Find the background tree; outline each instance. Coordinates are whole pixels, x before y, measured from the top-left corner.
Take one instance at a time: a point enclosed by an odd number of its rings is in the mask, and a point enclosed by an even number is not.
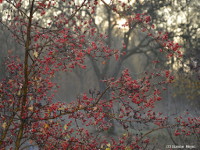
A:
[[[93,26],[98,32],[102,33],[107,32],[107,38],[105,39],[105,43],[113,48],[122,47],[119,50],[125,54],[118,57],[119,61],[117,63],[113,63],[114,60],[105,58],[99,63],[90,58],[87,64],[92,66],[88,68],[87,72],[97,77],[92,80],[97,80],[98,84],[96,87],[99,87],[100,91],[106,88],[104,84],[100,81],[108,77],[112,76],[117,77],[120,71],[124,68],[131,66],[130,69],[132,73],[136,77],[141,75],[139,74],[147,69],[151,70],[152,66],[148,65],[151,61],[155,59],[161,63],[156,64],[156,66],[160,65],[163,68],[170,69],[174,70],[174,73],[178,71],[176,62],[172,56],[170,61],[159,52],[163,45],[155,42],[155,40],[150,38],[146,35],[141,32],[140,27],[137,23],[133,24],[129,24],[129,26],[122,27],[122,25],[126,23],[127,19],[133,12],[138,14],[147,13],[151,15],[152,21],[157,28],[161,31],[168,31],[167,37],[172,40],[180,41],[180,31],[185,31],[184,29],[179,29],[181,22],[186,21],[183,15],[181,19],[180,13],[176,10],[182,10],[181,15],[187,12],[183,9],[179,9],[182,7],[186,7],[186,2],[166,1],[150,1],[141,2],[125,1],[118,4],[128,3],[129,7],[128,9],[121,9],[120,10],[120,5],[115,5],[115,1],[110,1],[110,6],[102,4],[97,11],[97,13],[90,14],[87,10],[81,10],[91,18]],[[185,44],[181,44],[182,50],[186,52],[181,62],[182,66],[187,66],[188,57],[191,60],[191,51],[186,50]],[[198,92],[195,92],[198,90],[198,86],[196,86],[197,89],[193,89],[194,93],[187,94],[181,93],[182,96],[187,106],[189,102],[187,96],[191,95],[198,97]],[[175,100],[176,102],[182,112],[182,106],[184,110],[185,109],[184,105],[180,106],[178,97],[181,95],[178,95],[176,99],[172,98],[168,100],[169,104],[169,108],[170,110]],[[86,86],[82,86],[89,91],[87,84],[94,84],[89,80],[84,80]],[[121,14],[119,14],[110,10],[114,7],[119,8]],[[195,6],[187,4],[187,9],[196,9],[192,7]],[[85,79],[85,73],[82,77],[80,73],[80,79]],[[189,28],[191,29],[194,25],[199,23],[193,23]],[[195,15],[195,13],[190,12],[189,16]],[[170,95],[177,95],[176,92],[174,94],[169,91]],[[123,47],[121,43],[124,43],[124,47]],[[198,101],[194,103],[198,105]],[[178,89],[174,90],[173,91],[178,91]],[[162,106],[165,107],[166,103]],[[178,21],[172,21],[173,19]],[[171,19],[171,22],[167,21]],[[180,64],[178,64],[180,68],[181,70]],[[198,80],[196,82],[198,85]],[[198,73],[195,75],[198,76]],[[187,34],[186,32],[183,34]],[[184,91],[188,91],[187,89]],[[167,97],[167,93],[165,96]]]

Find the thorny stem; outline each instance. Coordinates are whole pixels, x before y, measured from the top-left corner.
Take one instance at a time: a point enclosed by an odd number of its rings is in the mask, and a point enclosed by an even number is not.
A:
[[[173,125],[163,126],[156,128],[153,129],[149,131],[143,135],[142,136],[137,142],[136,145],[145,137],[155,131],[162,129],[168,128],[172,128],[180,124],[175,124]]]
[[[13,115],[9,121],[8,122],[8,123],[5,128],[1,136],[0,143],[0,147],[3,143],[4,139],[5,139],[10,126],[11,125],[15,115]]]
[[[107,91],[109,88],[110,90],[110,86],[108,86],[101,94],[97,99],[96,102],[95,102],[92,104],[88,106],[84,106],[82,107],[78,106],[74,108],[72,109],[74,110],[69,111],[65,111],[60,113],[59,115],[53,116],[46,118],[40,120],[46,120],[55,119],[65,115],[74,113],[81,110],[86,110],[88,108],[95,107],[99,102],[104,95]]]
[[[26,101],[27,101],[28,87],[28,80],[29,82],[28,75],[29,75],[28,70],[29,53],[29,48],[31,44],[31,29],[33,13],[33,9],[35,0],[33,0],[31,5],[30,14],[28,22],[27,31],[27,36],[25,46],[25,50],[24,67],[24,82],[22,90],[23,93],[21,107],[21,122],[18,133],[17,138],[15,144],[15,150],[19,150],[22,137],[23,137],[24,127],[26,125],[24,116]]]

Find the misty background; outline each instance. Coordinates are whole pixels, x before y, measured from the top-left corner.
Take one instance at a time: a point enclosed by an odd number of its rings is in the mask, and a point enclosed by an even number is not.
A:
[[[168,115],[172,115],[180,114],[186,111],[190,111],[195,116],[199,116],[200,102],[200,40],[200,5],[199,0],[127,0],[132,6],[130,13],[146,13],[151,16],[152,22],[154,24],[157,31],[165,32],[169,32],[169,39],[179,43],[182,47],[181,50],[184,55],[180,63],[177,64],[174,58],[167,60],[167,58],[159,52],[160,46],[156,42],[141,31],[141,27],[134,23],[131,28],[122,26],[126,22],[126,18],[122,18],[105,5],[101,5],[94,14],[90,14],[88,10],[82,10],[77,14],[92,19],[92,26],[96,29],[99,34],[108,35],[104,42],[111,48],[126,52],[126,55],[120,57],[117,62],[114,57],[110,59],[102,58],[98,60],[91,59],[89,56],[85,59],[86,69],[76,68],[71,72],[58,72],[55,81],[60,87],[55,97],[55,101],[69,102],[74,100],[83,93],[87,93],[91,90],[103,91],[106,87],[102,80],[112,77],[117,78],[123,69],[128,68],[132,76],[136,79],[143,75],[144,71],[150,71],[156,68],[168,69],[174,72],[175,78],[174,84],[169,86],[163,95],[163,101],[160,101],[155,109],[156,109]],[[23,55],[23,50],[19,44],[13,39],[9,31],[0,23],[0,79],[6,78],[6,72],[4,62],[9,55],[18,55],[19,57]],[[57,13],[62,13],[67,15],[69,11],[73,11],[73,7],[65,7],[62,2],[59,5],[55,8]],[[46,14],[46,20],[39,20],[39,23],[43,24],[47,24],[48,18],[53,16],[55,11],[50,9]],[[157,67],[151,63],[154,60],[158,60],[162,62]],[[5,11],[0,11],[0,19],[3,19]],[[169,129],[165,134],[173,135]],[[177,142],[185,139],[172,139]],[[126,49],[123,48],[123,42],[127,45]],[[3,5],[2,10],[7,7]]]

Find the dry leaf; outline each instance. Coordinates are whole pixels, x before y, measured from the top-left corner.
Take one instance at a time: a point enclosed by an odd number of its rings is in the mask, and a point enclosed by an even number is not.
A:
[[[7,127],[7,123],[5,121],[2,125],[2,128],[6,129],[5,128]]]
[[[30,101],[34,99],[33,98],[31,95],[29,98]]]
[[[65,123],[64,128],[66,131],[68,128],[68,127]]]
[[[96,111],[98,108],[97,107],[93,107],[93,111]]]
[[[33,106],[29,106],[31,107],[28,107],[28,110],[33,111]]]
[[[65,110],[65,108],[63,107],[58,108],[59,111]]]
[[[21,95],[21,91],[20,89],[17,93],[18,97],[19,96]]]
[[[107,147],[111,147],[111,144],[109,143],[105,145],[109,146]]]
[[[35,50],[33,54],[37,59],[38,55],[38,52],[36,51]]]
[[[44,127],[45,129],[49,127],[49,125],[45,123]]]
[[[106,63],[106,61],[102,61],[102,64],[105,65]]]

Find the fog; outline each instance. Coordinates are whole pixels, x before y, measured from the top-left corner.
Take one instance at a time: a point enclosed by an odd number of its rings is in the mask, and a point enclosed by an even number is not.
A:
[[[111,59],[103,58],[95,60],[88,56],[85,58],[84,63],[87,67],[84,69],[78,67],[67,72],[57,72],[53,81],[56,82],[59,87],[55,95],[54,101],[70,102],[75,100],[84,93],[90,94],[91,90],[102,92],[106,87],[102,80],[112,78],[110,77],[119,78],[122,70],[128,68],[133,78],[137,79],[144,76],[145,71],[153,71],[159,68],[171,70],[174,74],[175,80],[172,85],[168,86],[166,91],[162,92],[163,100],[157,103],[155,110],[172,117],[182,114],[188,111],[194,116],[199,116],[200,102],[199,103],[200,91],[200,59],[200,44],[200,24],[199,19],[200,15],[197,10],[200,6],[196,0],[189,3],[181,2],[172,0],[170,1],[152,1],[148,0],[139,3],[133,2],[134,8],[132,11],[135,13],[141,13],[146,12],[152,16],[152,20],[157,30],[162,32],[167,31],[169,34],[169,39],[180,43],[182,47],[181,49],[184,55],[180,64],[176,64],[176,60],[172,58],[169,62],[158,50],[162,47],[152,39],[141,32],[141,27],[137,25],[133,25],[131,28],[125,27],[119,27],[120,20],[121,18],[102,4],[102,7],[99,7],[97,12],[89,17],[87,10],[79,13],[93,19],[93,25],[97,30],[98,32],[108,36],[105,39],[104,43],[113,49],[116,49],[122,52],[124,50],[123,43],[127,43],[126,55],[117,60],[112,55]],[[24,53],[21,47],[12,37],[7,28],[0,23],[0,78],[2,79],[6,77],[6,71],[4,61],[11,55],[18,55],[20,58]],[[168,134],[172,134],[170,130],[166,130],[155,135],[157,137]],[[48,17],[51,17],[54,13],[49,10],[46,20],[40,20],[40,23],[48,22]],[[162,62],[158,65],[151,63],[154,60],[158,60]],[[3,20],[4,11],[0,11],[0,16]],[[69,10],[63,10],[63,6],[59,6],[57,7],[63,11],[71,11]],[[194,65],[192,60],[195,60],[196,64]],[[177,141],[184,139],[173,139]],[[115,130],[115,132],[120,132],[120,130]]]

